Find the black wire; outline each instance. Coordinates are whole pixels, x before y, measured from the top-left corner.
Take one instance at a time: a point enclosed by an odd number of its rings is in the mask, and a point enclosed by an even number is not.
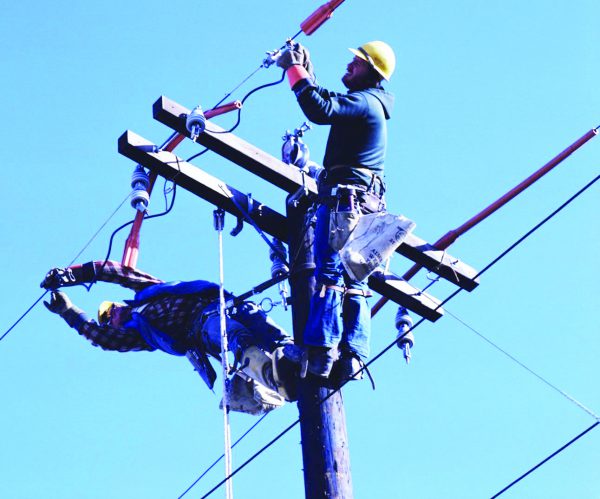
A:
[[[188,493],[208,472],[220,461],[226,456],[223,453],[219,458],[212,463],[183,493],[177,498],[180,499]],[[234,442],[231,447],[232,449],[248,434],[259,424],[263,421],[270,412],[267,412]]]
[[[256,87],[250,91],[245,95],[241,101],[242,106],[249,97],[254,93],[262,89],[279,84],[283,81],[285,76],[285,71],[279,80],[272,82]],[[227,130],[218,131],[214,131],[209,129],[204,130],[208,132],[214,134],[224,134],[233,132],[241,123],[241,116],[242,108],[240,107],[237,112],[237,117],[236,121],[232,127]],[[209,148],[206,148],[200,152],[189,157],[185,162],[189,162],[194,159],[204,154],[209,151]]]
[[[592,425],[546,458],[530,469],[525,473],[515,480],[493,496],[489,499],[494,499],[498,497],[513,486],[537,469],[550,460],[593,429],[600,424],[598,421]]]
[[[186,159],[186,162],[189,162],[194,159],[204,154],[209,151],[209,148],[205,148],[205,149],[198,153],[193,155]]]
[[[600,174],[576,193],[528,232],[497,257],[480,272],[475,276],[478,277],[494,265],[528,237],[568,205],[600,179]],[[388,351],[396,345],[398,341],[411,332],[424,322],[426,318],[422,318],[404,333],[401,337],[397,338],[362,367],[347,380],[342,383],[340,387],[332,391],[325,397],[316,403],[318,406],[322,404],[336,393],[340,391],[343,386],[356,376],[365,370]],[[299,418],[269,442],[215,486],[206,494],[201,498],[203,499],[207,497],[220,487],[247,465],[297,425],[301,420],[300,416]],[[513,483],[515,483],[538,467],[546,462],[576,440],[600,423],[598,422],[552,455],[522,477]],[[440,308],[463,290],[460,288],[450,295],[437,306],[435,310]]]
[[[11,331],[35,306],[36,305],[41,301],[48,292],[48,290],[46,290],[27,310],[26,312],[22,314],[12,326],[0,337],[0,341],[2,341]]]
[[[135,218],[115,229],[111,235],[109,240],[109,244],[107,253],[103,263],[100,269],[103,269],[109,260],[112,249],[113,241],[116,234],[126,227],[133,224],[135,220]],[[176,196],[176,183],[173,186],[173,193],[170,204],[164,212],[157,214],[153,215],[149,215],[144,216],[144,220],[147,220],[164,216],[168,214],[173,208]]]

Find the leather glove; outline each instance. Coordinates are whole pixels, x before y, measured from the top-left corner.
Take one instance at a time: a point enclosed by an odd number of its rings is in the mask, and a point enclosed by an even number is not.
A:
[[[304,47],[297,43],[295,44],[289,44],[287,48],[283,51],[278,59],[275,64],[285,70],[289,69],[292,65],[303,65],[305,58]]]
[[[298,45],[298,50],[302,51],[303,57],[303,61],[302,65],[307,71],[312,79],[315,80],[314,69],[313,65],[310,59],[310,54],[307,48],[299,44]]]
[[[88,263],[65,268],[54,268],[49,271],[39,286],[48,290],[53,290],[61,287],[72,286],[83,283],[92,283],[96,281],[96,274],[93,261]]]
[[[69,309],[72,308],[72,303],[65,293],[58,291],[52,291],[51,296],[50,302],[44,301],[44,304],[49,311],[56,314],[62,314]]]
[[[52,268],[46,275],[43,281],[41,282],[40,287],[48,290],[52,290],[70,284],[75,284],[75,278],[71,270],[67,268]]]

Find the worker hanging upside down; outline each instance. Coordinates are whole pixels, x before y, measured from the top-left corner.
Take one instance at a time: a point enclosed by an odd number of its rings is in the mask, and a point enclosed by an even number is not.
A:
[[[71,326],[94,345],[106,350],[123,352],[160,350],[169,354],[188,357],[211,390],[217,376],[209,361],[208,356],[219,358],[221,348],[219,306],[219,285],[207,281],[173,282],[166,283],[148,274],[112,261],[97,261],[65,268],[50,269],[40,286],[53,291],[50,302],[43,302],[50,311],[59,315]],[[246,301],[233,308],[225,319],[229,346],[240,368],[231,380],[229,392],[230,409],[255,414],[259,414],[283,405],[284,399],[295,400],[294,375],[288,384],[281,379],[283,366],[286,362],[283,352],[295,348],[289,335],[252,302]],[[73,304],[66,294],[55,289],[97,281],[114,283],[136,291],[135,297],[126,303],[102,302],[98,312],[98,323]],[[233,299],[233,295],[225,292],[226,301]]]
[[[333,223],[330,230],[330,219],[339,211],[356,209],[361,213],[376,213],[385,209],[383,172],[387,138],[386,122],[391,116],[394,96],[383,89],[382,82],[390,79],[395,67],[395,54],[385,42],[373,41],[351,50],[354,56],[341,80],[348,93],[334,93],[316,84],[308,50],[299,44],[289,44],[276,63],[286,71],[290,85],[304,114],[311,122],[331,126],[323,162],[325,172],[319,179],[319,206],[316,213],[315,241],[314,245],[317,289],[310,306],[310,313],[304,335],[304,342],[307,346],[308,372],[322,378],[332,377],[340,380],[355,379],[363,375],[351,377],[359,371],[368,355],[371,330],[370,311],[366,298],[370,295],[366,278],[360,280],[352,278],[344,266],[336,245],[331,238],[339,228]]]

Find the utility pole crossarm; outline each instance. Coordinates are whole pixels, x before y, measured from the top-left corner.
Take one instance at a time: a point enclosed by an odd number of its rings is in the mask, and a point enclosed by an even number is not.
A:
[[[254,174],[289,193],[295,193],[302,184],[302,175],[296,167],[292,167],[231,133],[222,133],[226,131],[211,121],[207,121],[204,133],[200,134],[196,140],[197,143],[213,151]],[[191,111],[162,95],[153,105],[153,114],[155,119],[175,130],[189,137],[189,133],[186,128],[185,116]],[[310,194],[317,194],[317,186],[315,180],[309,176],[305,176],[305,184]]]
[[[426,293],[422,292],[400,277],[391,273],[375,272],[369,277],[368,284],[372,290],[390,299],[396,303],[423,317],[432,322],[434,322],[443,316],[444,312],[440,301],[436,298]]]
[[[289,193],[293,193],[303,186],[301,173],[296,167],[288,165],[231,133],[217,133],[225,130],[207,120],[206,129],[195,141]],[[468,291],[473,290],[479,283],[475,277],[477,273],[474,269],[444,251],[441,251],[411,233],[396,251],[421,266]],[[185,122],[185,116],[191,111],[162,95],[153,105],[154,118],[176,131],[189,137]],[[315,180],[305,175],[305,184],[310,194],[317,195],[317,189]]]
[[[288,240],[288,226],[285,216],[273,210],[254,199],[252,204],[253,208],[247,209],[247,195],[229,186],[223,182],[173,154],[165,151],[153,152],[148,149],[154,144],[131,131],[125,131],[118,140],[118,152],[157,173],[161,176],[174,182],[185,189],[234,215],[239,218],[245,217],[236,206],[236,202],[245,209],[260,229],[280,240]]]
[[[428,243],[411,232],[402,245],[398,248],[397,252],[452,283],[457,285],[467,291],[473,291],[479,284],[478,271],[449,254],[445,250],[439,249],[433,245]]]
[[[118,149],[120,153],[163,177],[171,180],[181,187],[240,218],[244,217],[235,203],[247,209],[247,195],[241,192],[168,151],[153,152],[154,144],[131,131],[125,131],[118,141]],[[397,276],[390,274],[376,273],[369,278],[369,286],[375,291],[430,321],[438,320],[443,313],[438,300],[422,292]],[[287,241],[289,237],[289,224],[286,217],[256,200],[253,200],[253,207],[247,211],[249,215],[259,228],[266,233],[283,241]]]

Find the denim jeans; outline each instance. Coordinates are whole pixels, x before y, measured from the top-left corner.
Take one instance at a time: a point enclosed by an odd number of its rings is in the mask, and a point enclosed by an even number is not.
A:
[[[371,327],[370,310],[364,295],[347,294],[343,298],[341,292],[329,288],[322,293],[322,285],[344,286],[348,289],[368,291],[367,281],[355,281],[350,278],[344,268],[338,253],[329,246],[329,230],[330,208],[322,203],[317,210],[317,218],[314,239],[315,275],[317,288],[311,301],[309,316],[303,337],[305,345],[328,347],[338,347],[341,351],[348,350],[357,354],[364,360],[368,357]]]
[[[243,302],[230,317],[226,317],[226,327],[229,351],[239,352],[252,345],[260,348],[267,352],[271,352],[280,346],[294,342],[286,331],[277,324],[253,302]],[[205,345],[209,352],[219,354],[221,345],[220,330],[219,302],[215,302],[207,307],[204,311],[215,310],[214,314],[209,316],[204,323],[202,330],[202,334]]]

